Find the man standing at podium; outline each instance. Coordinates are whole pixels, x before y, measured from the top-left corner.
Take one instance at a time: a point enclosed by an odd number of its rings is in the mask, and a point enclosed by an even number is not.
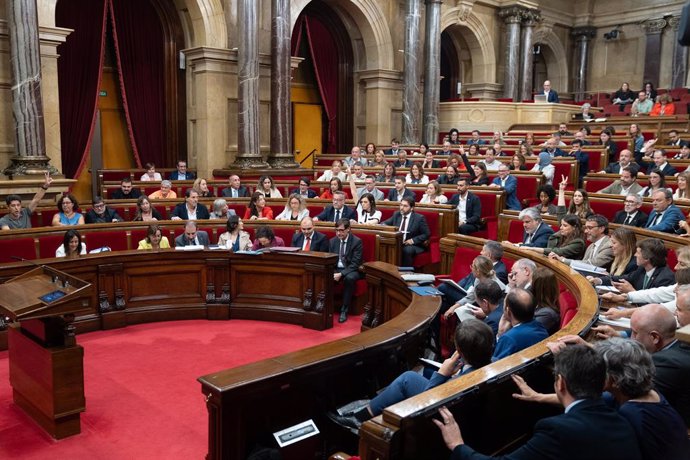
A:
[[[45,179],[44,183],[35,194],[32,200],[26,208],[22,208],[22,201],[20,196],[15,194],[8,195],[5,200],[10,213],[0,218],[0,230],[23,229],[31,228],[31,222],[30,218],[48,189],[53,180],[50,176],[49,172],[45,172]]]
[[[359,268],[362,263],[363,246],[361,239],[351,234],[350,227],[350,220],[346,218],[341,218],[335,223],[336,236],[330,240],[330,252],[338,255],[338,259],[334,275],[334,281],[337,283],[343,283],[343,300],[339,318],[341,324],[347,320],[347,316],[355,290],[357,280],[361,279]]]

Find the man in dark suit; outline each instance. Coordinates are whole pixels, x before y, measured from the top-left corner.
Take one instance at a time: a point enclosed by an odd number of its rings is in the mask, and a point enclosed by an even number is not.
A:
[[[309,217],[304,217],[300,223],[300,232],[294,234],[292,238],[291,246],[294,247],[300,248],[304,251],[310,251],[329,252],[329,242],[325,235],[319,232],[314,231],[313,219]]]
[[[414,192],[406,188],[405,179],[401,176],[397,176],[394,180],[394,188],[389,191],[386,201],[400,201],[404,198],[409,198],[414,202],[416,198]]]
[[[604,172],[608,174],[621,174],[624,167],[629,167],[633,168],[632,174],[636,177],[638,172],[640,171],[640,165],[633,161],[633,155],[631,151],[627,149],[623,149],[619,154],[619,161],[610,163],[606,166],[604,170],[599,172]]]
[[[341,218],[335,223],[336,236],[330,240],[329,247],[329,252],[338,254],[338,260],[334,274],[334,281],[337,283],[343,282],[343,303],[340,310],[339,322],[342,323],[346,321],[349,310],[355,290],[357,280],[362,278],[359,268],[363,261],[363,245],[361,240],[350,232],[350,220],[346,218]]]
[[[679,173],[673,166],[668,163],[668,159],[666,151],[662,149],[658,149],[654,151],[652,156],[654,164],[654,168],[663,173],[667,177],[673,176]]]
[[[397,154],[398,159],[393,162],[393,166],[397,168],[409,168],[411,167],[413,162],[409,159],[407,157],[407,152],[404,150],[399,150]]]
[[[540,322],[534,319],[534,315],[536,307],[534,297],[531,291],[516,287],[511,289],[505,299],[503,317],[510,324],[510,328],[499,338],[494,349],[493,360],[499,360],[527,348],[548,337],[548,332]]]
[[[167,180],[192,180],[196,179],[196,174],[187,171],[187,164],[185,160],[180,160],[177,164],[177,170],[170,173]]]
[[[630,460],[642,458],[635,432],[629,422],[613,408],[609,407],[602,401],[601,396],[607,376],[606,364],[602,356],[593,349],[585,345],[570,345],[554,356],[555,389],[558,400],[565,409],[565,413],[540,420],[535,424],[533,436],[522,446],[502,458],[514,460],[557,459],[568,460],[614,458]],[[497,458],[483,455],[466,445],[459,428],[451,412],[444,407],[439,410],[440,419],[433,422],[439,427],[446,445],[452,451],[451,460],[469,459],[474,460]]]
[[[141,195],[141,191],[137,188],[133,188],[131,178],[126,177],[121,180],[121,187],[119,190],[115,190],[111,195],[110,198],[115,199],[125,199],[134,200],[138,199]]]
[[[94,223],[99,223],[122,222],[123,218],[116,211],[105,204],[103,198],[99,196],[96,196],[93,201],[92,209],[87,212],[85,218],[85,223],[89,224]]]
[[[290,191],[290,194],[296,194],[300,195],[305,198],[316,198],[318,195],[314,190],[310,189],[310,182],[309,178],[305,177],[301,177],[299,181],[299,187]]]
[[[547,102],[554,103],[559,103],[559,97],[557,92],[551,88],[551,84],[550,80],[545,80],[543,86],[543,90],[542,94],[546,96]]]
[[[547,224],[543,222],[540,213],[534,208],[527,208],[520,212],[519,219],[523,222],[524,232],[523,240],[521,244],[528,247],[535,247],[546,248],[549,238],[555,231]]]
[[[481,201],[477,196],[469,191],[469,182],[467,178],[460,178],[457,182],[457,189],[458,193],[454,194],[447,203],[456,207],[459,211],[458,232],[467,235],[474,233],[480,230],[481,224]]]
[[[345,194],[341,191],[337,191],[333,193],[332,205],[328,206],[318,215],[314,217],[314,221],[335,222],[342,218],[353,219],[357,219],[355,211],[354,211],[345,204]]]
[[[655,238],[648,238],[637,242],[637,247],[635,255],[636,261],[638,268],[628,275],[623,275],[619,277],[615,276],[611,278],[614,286],[620,291],[626,293],[633,290],[640,290],[668,286],[675,283],[675,277],[674,272],[667,266],[667,251],[662,240]]]
[[[210,244],[210,240],[207,232],[198,230],[196,221],[191,220],[186,223],[184,230],[184,233],[175,238],[175,247],[179,247],[196,245],[209,246]]]
[[[173,210],[170,219],[173,220],[187,220],[210,219],[210,214],[208,208],[204,205],[198,202],[198,192],[195,190],[190,188],[185,193],[185,202],[177,204]]]
[[[401,262],[402,266],[413,266],[414,257],[427,249],[430,232],[428,225],[424,216],[414,212],[414,200],[409,198],[404,198],[400,201],[399,210],[381,224],[397,227],[403,235],[402,242],[402,258]]]
[[[673,193],[668,189],[656,190],[652,195],[653,212],[651,212],[645,225],[645,229],[669,233],[674,233],[680,221],[686,219],[682,212],[677,206],[673,204]]]
[[[630,194],[625,197],[624,205],[624,209],[616,213],[614,217],[613,223],[637,227],[644,227],[648,219],[648,215],[640,210],[642,203],[642,198],[636,194]]]
[[[239,176],[234,174],[229,177],[229,187],[227,187],[222,190],[222,197],[238,198],[245,197],[250,197],[249,191],[247,187],[241,185],[241,181]]]
[[[385,155],[393,155],[397,156],[399,151],[399,141],[395,138],[394,137],[391,141],[391,147],[390,149],[386,149],[384,152]]]

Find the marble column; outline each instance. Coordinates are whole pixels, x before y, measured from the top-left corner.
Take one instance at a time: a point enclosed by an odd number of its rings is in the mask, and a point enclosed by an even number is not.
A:
[[[23,175],[42,174],[47,170],[57,173],[54,167],[48,165],[49,159],[46,154],[45,131],[41,85],[42,79],[38,21],[36,0],[7,0],[6,5],[7,22],[10,46],[12,106],[14,121],[16,147],[15,154],[11,159],[12,164],[3,172],[7,175]]]
[[[501,9],[498,14],[504,20],[506,27],[505,47],[504,56],[504,98],[511,98],[515,101],[519,101],[519,94],[518,90],[519,82],[520,37],[522,16],[523,8],[516,6]]]
[[[644,65],[644,73],[643,82],[651,81],[655,87],[659,85],[661,57],[662,46],[661,35],[668,22],[664,19],[660,18],[658,19],[651,19],[643,22],[641,25],[646,34],[646,39]]]
[[[439,127],[438,115],[440,95],[440,60],[441,40],[440,17],[442,0],[425,0],[425,12],[426,16],[425,27],[425,61],[423,113],[423,131],[422,142],[433,144],[437,142]]]
[[[685,85],[687,74],[688,48],[679,44],[678,41],[678,31],[680,20],[680,16],[675,16],[668,19],[668,25],[672,28],[674,36],[673,44],[672,77],[671,87],[674,88],[684,87]]]
[[[533,42],[534,28],[541,19],[540,11],[536,10],[525,10],[522,15],[521,43],[520,64],[520,83],[519,98],[517,102],[524,100],[531,100],[533,88]]]
[[[579,102],[585,99],[585,94],[587,85],[587,79],[589,55],[589,46],[591,39],[596,36],[596,31],[595,27],[585,26],[574,28],[571,32],[571,36],[575,38],[577,47],[576,56],[576,61],[577,65],[575,83],[575,101]]]
[[[420,129],[420,102],[419,57],[421,9],[420,0],[406,0],[406,7],[405,32],[403,75],[403,102],[402,125],[402,145],[416,145],[420,143],[419,133]]]
[[[258,14],[259,2],[255,0],[239,0],[237,4],[238,14],[237,18],[239,43],[238,52],[238,153],[232,167],[249,168],[264,168],[269,166],[263,160],[260,149],[259,124],[259,29]]]
[[[290,6],[290,0],[272,0],[272,12],[271,45],[272,52],[271,71],[270,152],[268,158],[268,162],[271,167],[284,168],[293,168],[298,166],[291,151],[291,137],[292,133],[291,114],[291,38],[290,23],[291,19]]]

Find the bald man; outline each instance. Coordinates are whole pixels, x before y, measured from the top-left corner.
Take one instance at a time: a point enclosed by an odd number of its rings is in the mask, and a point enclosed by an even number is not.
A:
[[[675,315],[679,325],[682,327],[687,326],[690,322],[690,285],[676,285],[676,308]]]

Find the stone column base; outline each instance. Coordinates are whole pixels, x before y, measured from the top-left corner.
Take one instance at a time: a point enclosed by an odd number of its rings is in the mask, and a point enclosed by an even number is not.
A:
[[[53,166],[49,164],[50,159],[47,156],[42,155],[38,156],[17,156],[11,157],[11,165],[2,172],[10,178],[14,176],[33,175],[42,175],[47,171],[52,175],[59,174],[59,171]]]

